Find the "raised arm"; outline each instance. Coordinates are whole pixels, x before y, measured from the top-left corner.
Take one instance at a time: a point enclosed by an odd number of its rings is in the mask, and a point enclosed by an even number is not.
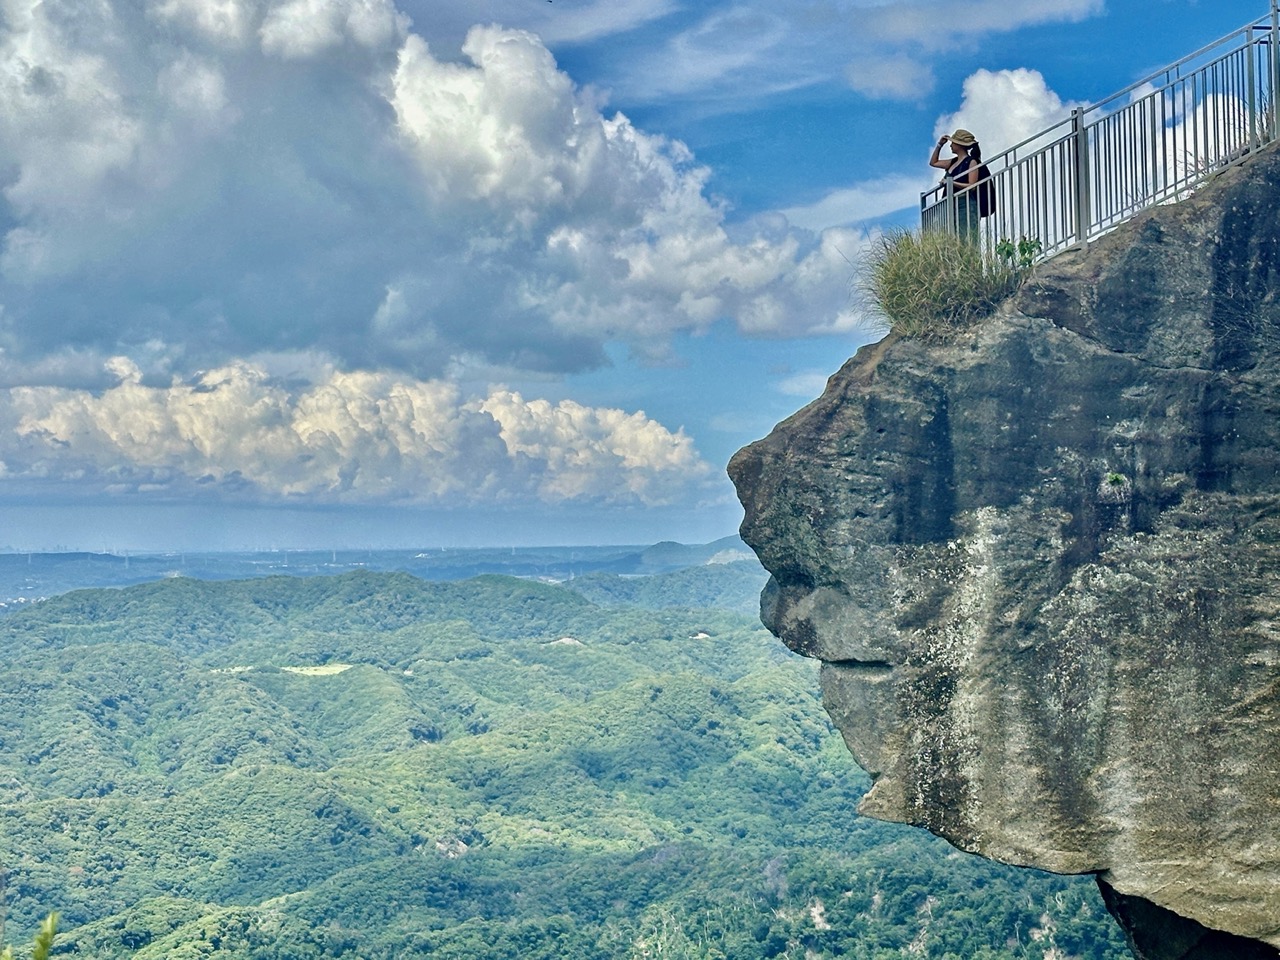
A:
[[[930,166],[946,170],[954,161],[954,157],[950,160],[944,160],[940,159],[940,151],[950,138],[944,135],[936,144],[929,161]]]

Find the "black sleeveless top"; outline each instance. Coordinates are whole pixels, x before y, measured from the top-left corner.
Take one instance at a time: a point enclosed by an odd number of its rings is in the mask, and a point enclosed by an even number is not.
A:
[[[966,155],[953,166],[945,172],[944,177],[954,180],[967,175],[970,171],[975,163],[974,158],[970,155]]]

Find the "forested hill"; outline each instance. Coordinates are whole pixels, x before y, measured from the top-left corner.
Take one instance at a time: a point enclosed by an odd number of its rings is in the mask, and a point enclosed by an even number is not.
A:
[[[580,616],[596,619],[593,605],[572,591],[511,577],[485,576],[458,583],[425,581],[406,574],[357,572],[331,577],[279,577],[223,583],[174,577],[124,590],[81,590],[55,597],[0,620],[0,653],[43,645],[61,647],[127,641],[154,644],[216,666],[225,658],[262,657],[262,666],[294,661],[300,656],[344,657],[393,664],[417,651],[423,637],[415,630],[405,647],[396,647],[397,634],[406,627],[427,626],[433,634],[443,629],[508,640],[538,636],[554,623],[568,628]]]
[[[9,939],[22,939],[48,908],[64,911],[61,955],[101,958],[468,958],[813,957],[1121,957],[1122,947],[1090,883],[993,867],[921,834],[859,819],[853,811],[865,783],[818,707],[814,666],[789,654],[751,618],[725,610],[667,605],[688,598],[688,580],[584,584],[608,606],[566,587],[496,576],[434,584],[403,574],[358,572],[340,576],[208,583],[178,578],[125,589],[78,591],[0,617],[0,817],[0,858],[8,876]],[[703,596],[733,596],[731,563],[718,586],[696,575]]]

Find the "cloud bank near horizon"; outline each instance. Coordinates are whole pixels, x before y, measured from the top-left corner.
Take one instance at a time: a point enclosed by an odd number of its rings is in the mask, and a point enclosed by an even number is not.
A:
[[[712,471],[682,431],[673,432],[639,412],[588,407],[566,399],[554,405],[499,386],[470,400],[447,380],[422,381],[386,373],[333,371],[314,384],[289,388],[252,365],[238,363],[162,387],[146,386],[134,362],[120,356],[110,363],[118,383],[101,393],[58,387],[12,387],[0,400],[0,476],[13,483],[72,484],[81,492],[202,495],[229,500],[349,504],[468,505],[528,502],[554,505],[574,502],[651,507],[698,499]]]

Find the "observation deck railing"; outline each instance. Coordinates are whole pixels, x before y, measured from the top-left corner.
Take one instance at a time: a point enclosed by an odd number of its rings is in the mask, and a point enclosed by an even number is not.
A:
[[[1093,239],[1146,208],[1183,197],[1212,174],[1238,162],[1277,138],[1280,122],[1280,0],[1272,0],[1270,13],[1097,103],[1073,110],[1065,119],[985,161],[994,187],[995,209],[987,218],[976,218],[976,201],[947,181],[921,196],[921,229],[941,229],[972,236],[993,252],[1001,241],[1028,240],[1039,244],[1037,259],[1044,259]]]

